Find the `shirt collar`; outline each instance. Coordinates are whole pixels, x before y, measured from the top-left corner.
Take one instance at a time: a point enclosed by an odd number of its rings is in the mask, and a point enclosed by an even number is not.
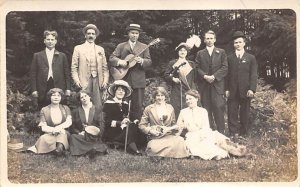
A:
[[[212,51],[214,48],[214,46],[208,47],[210,46],[206,46],[207,50]]]
[[[133,41],[129,40],[129,44],[131,45],[135,45],[137,43],[135,42],[131,42]]]
[[[87,41],[85,41],[85,45],[92,46],[96,45],[95,44],[94,42],[90,43]]]
[[[45,51],[47,52],[45,53],[54,53],[55,49],[54,47],[52,50],[50,50],[46,47]]]
[[[123,100],[122,99],[120,100],[115,97],[112,99],[117,103],[121,104]]]
[[[92,102],[91,102],[86,106],[82,105],[82,108],[86,110],[86,109],[90,109],[92,106]]]
[[[239,51],[236,50],[235,53],[237,56],[238,58],[239,54],[241,58],[245,52],[245,50],[243,49]]]

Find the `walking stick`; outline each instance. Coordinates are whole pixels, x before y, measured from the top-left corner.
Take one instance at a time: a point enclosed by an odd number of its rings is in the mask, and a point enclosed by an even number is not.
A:
[[[127,150],[127,146],[128,132],[129,124],[131,123],[127,124],[126,128],[125,141],[125,150],[124,150],[126,154]],[[128,119],[129,117],[131,105],[131,100],[129,100],[128,114],[127,117]]]

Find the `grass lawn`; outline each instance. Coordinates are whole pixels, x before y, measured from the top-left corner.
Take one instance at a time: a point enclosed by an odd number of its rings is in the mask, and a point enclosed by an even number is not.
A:
[[[51,154],[45,155],[37,155],[30,153],[17,153],[8,149],[8,179],[13,183],[101,183],[124,182],[241,182],[245,181],[250,182],[289,182],[294,181],[297,177],[297,165],[296,144],[290,141],[295,138],[288,134],[289,130],[284,128],[287,126],[280,123],[268,124],[255,125],[254,132],[244,139],[236,140],[240,143],[247,145],[255,155],[255,157],[249,158],[236,158],[232,157],[227,159],[207,161],[199,159],[170,159],[154,160],[146,156],[136,156],[130,155],[118,150],[110,149],[109,155],[101,156],[97,156],[95,160],[91,160],[87,157],[76,157],[68,154],[64,157],[58,158]],[[21,136],[26,146],[33,145],[37,139],[37,135],[30,135],[25,133]]]

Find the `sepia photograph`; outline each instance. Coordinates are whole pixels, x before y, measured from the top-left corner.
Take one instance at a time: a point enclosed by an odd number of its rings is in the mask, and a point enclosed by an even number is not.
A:
[[[297,54],[299,2],[292,0],[272,4],[271,0],[253,2],[230,0],[232,4],[204,1],[165,1],[157,0],[129,5],[136,1],[61,1],[16,1],[0,3],[1,13],[1,162],[1,186],[56,185],[127,186],[131,185],[168,186],[175,185],[190,186],[299,186],[298,175],[297,112]]]

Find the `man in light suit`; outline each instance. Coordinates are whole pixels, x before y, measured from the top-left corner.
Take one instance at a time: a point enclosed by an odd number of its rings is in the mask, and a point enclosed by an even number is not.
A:
[[[148,48],[134,59],[137,61],[136,65],[130,68],[123,80],[127,81],[131,87],[132,87],[133,91],[131,95],[131,104],[130,119],[133,120],[140,119],[142,115],[143,109],[144,96],[144,92],[146,85],[145,68],[148,68],[152,63],[149,50]],[[111,66],[116,67],[120,66],[125,68],[127,65],[127,61],[123,59],[130,54],[136,54],[147,47],[147,45],[138,41],[139,35],[142,30],[139,24],[130,24],[126,29],[128,34],[129,40],[118,45],[114,51],[111,55],[109,59]],[[139,141],[144,141],[143,139]]]
[[[86,91],[91,94],[92,101],[95,106],[102,109],[102,102],[103,92],[106,88],[108,83],[109,77],[109,73],[104,49],[100,46],[95,44],[95,39],[99,36],[100,32],[97,27],[93,24],[89,24],[81,30],[85,36],[86,41],[83,44],[75,46],[72,58],[71,71],[71,75],[74,82],[77,87],[81,89]]]
[[[57,40],[58,35],[56,31],[52,31],[46,30],[44,33],[44,42],[46,46],[46,49],[34,54],[30,72],[31,82],[32,96],[38,98],[38,105],[39,109],[51,103],[47,98],[46,95],[49,90],[53,88],[59,88],[63,90],[68,97],[70,94],[70,71],[68,62],[65,54],[56,50],[55,47]]]
[[[225,52],[223,49],[217,48],[213,45],[216,41],[216,36],[214,32],[210,30],[204,34],[204,41],[206,45],[205,49],[201,50],[197,53],[195,61],[196,61],[197,71],[200,78],[198,82],[199,93],[201,94],[201,101],[202,105],[208,112],[209,117],[210,125],[213,129],[217,129],[221,133],[225,134],[225,129],[224,112],[225,108],[224,85],[224,78],[227,74],[228,68],[227,57]]]
[[[257,76],[257,64],[255,56],[254,56],[244,51],[245,41],[245,37],[244,33],[240,31],[236,31],[233,36],[235,52],[228,56],[228,61],[229,69],[228,74],[226,80],[226,90],[225,94],[228,99],[228,123],[229,131],[232,136],[245,135],[248,131],[250,127],[249,124],[250,101],[253,97],[256,90],[258,74]]]

